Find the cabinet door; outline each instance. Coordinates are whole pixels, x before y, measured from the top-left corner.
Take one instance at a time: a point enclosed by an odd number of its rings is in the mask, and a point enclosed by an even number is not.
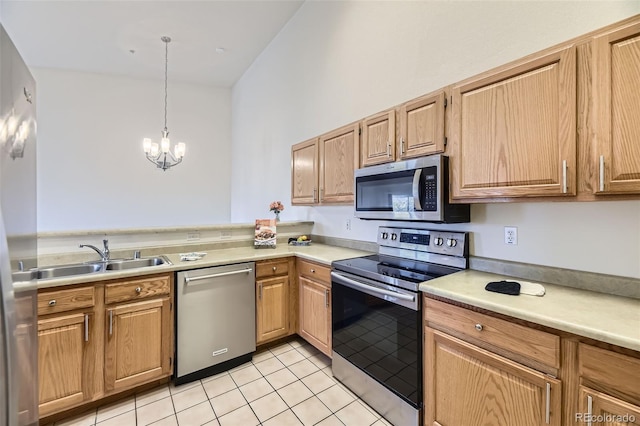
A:
[[[451,152],[452,160],[452,196],[459,199],[473,198],[545,196],[576,195],[576,54],[574,46],[570,46],[546,55],[497,71],[490,72],[454,86],[452,96]]]
[[[360,150],[361,154],[361,167],[385,163],[395,161],[395,145],[396,123],[395,110],[380,113],[363,120],[362,127],[362,145]]]
[[[354,203],[354,171],[358,168],[359,158],[359,125],[355,123],[341,128],[320,137],[319,145],[320,155],[320,187],[319,202],[324,203]]]
[[[90,342],[96,339],[90,332],[89,323],[94,317],[88,313],[76,313],[67,315],[62,315],[38,321],[38,357],[39,415],[42,417],[78,404],[91,398],[91,378],[89,374],[93,360]]]
[[[640,406],[633,405],[606,394],[598,392],[584,386],[580,386],[580,412],[576,414],[576,422],[594,426],[640,426]]]
[[[257,343],[261,343],[276,338],[285,336],[289,334],[289,280],[288,276],[283,276],[256,281],[256,300],[257,316],[256,321]]]
[[[594,186],[596,193],[640,193],[640,92],[638,85],[640,78],[640,23],[635,24],[595,38],[593,54],[594,66],[593,94],[594,116],[594,125],[597,143],[598,184]]]
[[[299,315],[299,321],[300,327],[299,334],[312,345],[327,355],[331,357],[331,295],[330,290],[327,286],[303,277],[299,277],[300,306]]]
[[[427,327],[426,332],[425,367],[425,425],[462,426],[490,425],[495,426],[535,426],[552,425],[559,426],[561,422],[561,398],[562,393],[560,381],[485,350]]]
[[[110,392],[129,388],[156,378],[160,378],[170,374],[171,334],[171,326],[170,303],[168,298],[164,298],[132,303],[115,305],[107,308],[106,315],[107,327],[106,331],[105,362],[105,389]]]
[[[292,204],[312,204],[318,202],[318,139],[316,138],[293,146],[291,157],[291,200]]]
[[[430,154],[444,152],[444,126],[445,94],[443,90],[411,101],[404,104],[400,107],[400,137],[399,158],[404,159],[418,157]]]

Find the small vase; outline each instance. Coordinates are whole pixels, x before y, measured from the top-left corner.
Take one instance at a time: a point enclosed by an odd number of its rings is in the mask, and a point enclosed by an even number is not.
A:
[[[275,218],[276,222],[279,222],[280,220],[280,212],[278,211],[279,212],[274,212],[275,214]]]

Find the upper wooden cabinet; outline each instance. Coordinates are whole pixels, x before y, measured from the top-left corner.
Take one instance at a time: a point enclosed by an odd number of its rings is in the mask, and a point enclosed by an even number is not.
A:
[[[594,174],[598,182],[592,186],[597,194],[632,193],[640,193],[640,22],[634,23],[596,37],[593,42],[593,76],[592,93],[594,113],[594,131],[596,138],[596,155],[593,166],[598,172]]]
[[[319,137],[319,154],[320,158],[319,177],[319,203],[354,203],[354,172],[359,166],[359,123],[354,123],[340,128]]]
[[[444,142],[445,136],[445,92],[441,90],[437,92],[415,99],[401,105],[399,110],[400,124],[399,159],[406,159],[444,152],[445,148]]]
[[[318,148],[318,137],[292,146],[291,159],[291,200],[292,204],[312,204],[317,202],[319,173],[318,172],[319,157]]]
[[[493,70],[455,85],[452,90],[451,142],[452,172],[452,197],[460,199],[473,198],[576,195],[576,49],[572,45]]]
[[[391,109],[374,115],[363,120],[362,124],[361,157],[361,166],[368,166],[390,162],[396,159],[395,143],[396,131],[396,116],[395,109]]]

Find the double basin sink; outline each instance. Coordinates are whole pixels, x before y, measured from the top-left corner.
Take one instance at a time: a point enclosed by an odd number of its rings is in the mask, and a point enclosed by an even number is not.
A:
[[[80,275],[96,273],[106,271],[113,271],[126,270],[135,268],[152,267],[172,263],[164,256],[156,256],[152,257],[131,259],[115,259],[104,261],[96,261],[47,267],[34,269],[27,271],[15,272],[13,275],[13,281],[29,281],[35,279],[48,279]]]

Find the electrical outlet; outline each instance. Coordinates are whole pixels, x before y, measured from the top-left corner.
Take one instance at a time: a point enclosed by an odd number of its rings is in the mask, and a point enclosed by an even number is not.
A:
[[[231,239],[231,231],[221,231],[220,239]]]
[[[187,241],[196,241],[200,240],[200,233],[198,232],[188,232],[187,235]]]
[[[517,245],[518,243],[517,227],[509,227],[505,226],[504,229],[504,240],[505,244],[512,245]]]
[[[349,231],[351,230],[351,219],[349,218],[347,219],[346,220],[346,230]]]

